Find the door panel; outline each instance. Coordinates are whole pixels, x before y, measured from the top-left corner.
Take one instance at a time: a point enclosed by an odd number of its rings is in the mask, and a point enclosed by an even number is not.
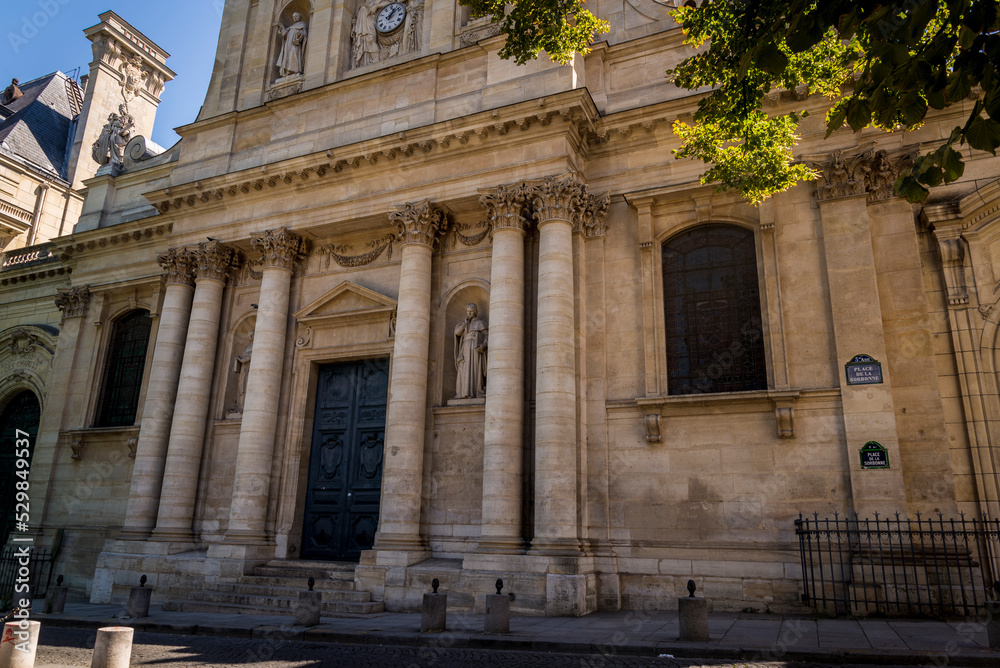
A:
[[[371,549],[378,522],[388,382],[388,361],[380,359],[340,363],[321,366],[319,373],[301,552],[303,558],[357,561],[362,550]]]

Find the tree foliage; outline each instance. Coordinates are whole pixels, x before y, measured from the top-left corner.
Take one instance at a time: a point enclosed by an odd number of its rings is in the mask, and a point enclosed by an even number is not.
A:
[[[701,5],[681,7],[672,13],[685,32],[687,43],[701,50],[667,73],[679,87],[706,92],[690,125],[679,121],[673,127],[683,143],[675,155],[700,159],[711,166],[701,180],[737,190],[755,203],[802,180],[816,177],[810,168],[795,161],[792,151],[805,110],[772,116],[763,109],[766,94],[781,89],[828,96],[832,106],[826,118],[829,134],[847,124],[856,132],[871,125],[887,131],[919,128],[930,109],[941,109],[974,97],[969,114],[939,147],[918,159],[896,182],[896,192],[912,201],[924,200],[930,187],[957,180],[964,173],[963,146],[996,154],[1000,141],[1000,26],[997,0],[899,0],[894,4],[864,0],[705,0]],[[544,49],[555,62],[567,63],[576,51],[586,53],[596,33],[607,31],[608,25],[582,8],[583,0],[460,0],[477,17],[491,14],[509,38],[499,54],[522,65]]]
[[[501,58],[512,59],[519,65],[536,58],[543,49],[553,61],[562,64],[569,63],[575,53],[587,53],[596,34],[609,31],[608,23],[595,17],[592,13],[582,8],[584,0],[515,0],[508,2],[501,0],[459,0],[460,4],[470,7],[473,19],[490,15],[508,37],[506,43],[499,53]]]
[[[920,127],[929,109],[941,109],[967,99],[975,91],[978,96],[963,126],[956,127],[941,147],[919,158],[896,182],[897,193],[914,202],[926,198],[929,187],[956,180],[964,173],[961,145],[995,154],[1000,142],[1000,42],[997,0],[908,0],[894,5],[856,0],[708,0],[699,7],[682,7],[673,14],[685,31],[687,43],[705,49],[681,63],[671,74],[677,85],[692,90],[710,86],[714,90],[701,100],[692,125],[677,122],[674,129],[683,141],[677,156],[699,158],[712,166],[701,179],[737,189],[750,201],[757,202],[813,174],[792,158],[796,127],[804,112],[770,116],[763,111],[764,95],[778,88],[824,94],[833,101],[827,117],[827,136],[847,123],[855,132],[872,125],[887,131]]]

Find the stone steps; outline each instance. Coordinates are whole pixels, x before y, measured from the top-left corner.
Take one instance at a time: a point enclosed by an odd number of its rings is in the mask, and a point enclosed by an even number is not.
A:
[[[214,590],[194,592],[189,599],[169,604],[172,609],[189,612],[215,612],[231,614],[293,614],[298,604],[298,593],[306,590],[308,577],[316,578],[314,589],[322,594],[321,615],[363,615],[384,612],[384,603],[372,601],[370,592],[355,591],[353,579],[355,564],[330,562],[294,562],[272,561],[255,569],[253,574],[219,582]]]

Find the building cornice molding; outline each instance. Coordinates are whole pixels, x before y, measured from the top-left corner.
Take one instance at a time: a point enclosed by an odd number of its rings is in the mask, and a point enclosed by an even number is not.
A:
[[[411,156],[449,150],[454,151],[474,141],[500,141],[511,132],[559,124],[564,129],[571,128],[584,137],[593,135],[599,119],[598,111],[586,90],[577,90],[468,116],[463,127],[451,121],[312,154],[145,193],[145,197],[161,214],[195,207],[248,194],[286,187],[315,178],[323,178],[346,171],[364,170],[385,161],[403,161]]]
[[[74,260],[76,255],[84,251],[113,250],[120,246],[135,242],[146,241],[167,236],[172,230],[173,222],[151,222],[149,218],[133,223],[124,223],[107,228],[100,228],[63,237],[54,241],[52,252],[63,262]]]

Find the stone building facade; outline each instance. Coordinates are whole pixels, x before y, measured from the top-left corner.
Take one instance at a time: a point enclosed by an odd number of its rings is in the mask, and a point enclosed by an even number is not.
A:
[[[565,67],[540,60],[519,68],[496,57],[503,40],[452,1],[337,3],[227,1],[216,65],[202,111],[173,148],[88,179],[82,215],[73,233],[54,239],[46,280],[0,272],[0,408],[27,390],[43,403],[30,479],[38,545],[61,543],[57,569],[94,602],[117,600],[145,573],[159,600],[180,606],[200,591],[228,589],[259,570],[345,562],[353,590],[390,610],[412,610],[437,576],[455,609],[480,610],[495,578],[504,577],[517,614],[580,615],[594,610],[671,608],[691,577],[719,609],[800,610],[800,563],[793,522],[800,513],[997,513],[996,277],[1000,271],[998,160],[972,153],[963,181],[938,190],[919,208],[891,196],[891,181],[917,148],[940,140],[971,110],[972,99],[936,114],[912,133],[838,132],[824,140],[823,100],[776,93],[768,104],[812,111],[797,150],[823,174],[757,207],[698,183],[699,164],[673,160],[671,122],[691,114],[698,100],[662,78],[688,52],[663,3],[598,1],[592,10],[612,23],[607,40]],[[882,383],[850,384],[844,366],[860,354],[881,363]],[[870,440],[886,447],[889,469],[862,470],[857,453]]]

